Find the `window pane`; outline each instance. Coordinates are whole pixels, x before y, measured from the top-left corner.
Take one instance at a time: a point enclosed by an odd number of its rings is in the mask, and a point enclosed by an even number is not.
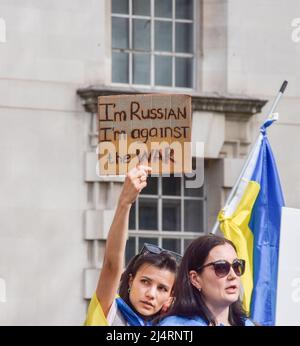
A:
[[[188,23],[176,23],[176,30],[175,34],[176,40],[175,45],[176,43],[176,49],[175,47],[176,52],[187,53],[193,53],[193,25]]]
[[[129,67],[129,57],[127,53],[119,53],[113,52],[112,55],[112,82],[121,83],[127,83],[129,82],[128,78],[129,74],[128,65]]]
[[[147,180],[147,186],[141,191],[141,195],[157,195],[158,193],[158,178],[154,177],[148,177]]]
[[[204,222],[203,207],[203,203],[202,201],[192,200],[185,200],[184,203],[184,231],[187,232],[204,232]]]
[[[185,239],[184,242],[184,252],[186,249],[193,240],[194,239]]]
[[[149,20],[137,19],[133,19],[133,48],[136,49],[146,50],[150,51],[150,29],[151,21]]]
[[[118,13],[127,14],[129,13],[129,9],[128,0],[112,0],[112,13]]]
[[[125,254],[125,261],[126,265],[127,265],[131,258],[136,255],[135,250],[135,244],[136,238],[134,237],[129,237],[128,241],[127,239]]]
[[[154,231],[158,230],[158,216],[157,199],[148,199],[139,198],[139,229],[144,230],[154,230]]]
[[[130,210],[129,221],[129,230],[135,230],[136,228],[136,224],[135,220],[136,216],[136,203],[133,203],[133,204]]]
[[[162,241],[162,247],[167,250],[175,252],[181,254],[181,240],[179,239],[172,239],[164,238]]]
[[[136,15],[141,15],[150,16],[150,0],[133,0],[133,14]]]
[[[193,19],[193,0],[176,0],[176,19]]]
[[[117,18],[113,17],[112,20],[112,48],[121,48],[126,49],[129,47],[128,34],[129,31],[128,20],[127,18]]]
[[[186,188],[186,182],[189,181],[195,181],[196,178],[195,177],[191,178],[184,177],[184,194],[185,196],[196,197],[204,197],[204,191],[203,186],[199,188]]]
[[[155,16],[158,17],[162,17],[171,18],[172,16],[172,0],[155,0]]]
[[[160,51],[166,51],[171,52],[172,50],[172,24],[171,22],[159,21],[155,21],[155,50]]]
[[[158,245],[158,238],[153,238],[143,237],[139,237],[138,242],[138,250],[139,252],[142,248],[144,244],[144,243],[148,243],[156,245]]]
[[[150,84],[150,55],[142,54],[133,54],[133,83],[136,84]]]
[[[164,56],[155,56],[155,85],[162,86],[172,86],[172,57]]]
[[[162,193],[163,195],[180,196],[181,192],[181,179],[182,178],[178,177],[170,176],[172,177],[162,178]]]
[[[180,231],[181,229],[181,201],[179,200],[163,199],[162,203],[162,227],[163,231]]]
[[[176,66],[175,68],[176,72],[176,86],[179,87],[183,87],[192,88],[192,69],[193,59],[191,58],[176,58],[175,62]]]

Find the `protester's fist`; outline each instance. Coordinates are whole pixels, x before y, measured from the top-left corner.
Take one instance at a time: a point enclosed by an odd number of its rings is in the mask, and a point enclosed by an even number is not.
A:
[[[129,171],[126,176],[122,191],[120,197],[120,202],[128,204],[133,204],[136,199],[138,195],[145,186],[146,188],[147,182],[148,171],[149,173],[151,169],[152,168],[144,165],[137,165],[137,166]]]

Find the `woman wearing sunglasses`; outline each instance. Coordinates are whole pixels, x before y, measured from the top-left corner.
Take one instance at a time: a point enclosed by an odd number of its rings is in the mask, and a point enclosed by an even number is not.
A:
[[[129,214],[131,207],[141,190],[146,186],[147,175],[150,170],[149,167],[140,165],[130,171],[126,177],[106,243],[105,254],[102,268],[96,291],[90,303],[85,325],[140,326],[151,325],[153,319],[157,317],[169,307],[172,301],[171,295],[177,269],[175,255],[154,245],[145,244],[141,252],[132,259],[123,273],[126,242],[128,235]],[[119,287],[119,297],[117,295]]]
[[[221,325],[226,326],[245,326],[255,325],[252,321],[248,319],[243,309],[239,298],[241,286],[240,278],[245,269],[245,261],[238,258],[236,249],[233,243],[225,238],[214,235],[205,235],[194,240],[188,247],[184,255],[180,265],[174,289],[175,302],[167,316],[160,323],[161,326],[213,326]]]

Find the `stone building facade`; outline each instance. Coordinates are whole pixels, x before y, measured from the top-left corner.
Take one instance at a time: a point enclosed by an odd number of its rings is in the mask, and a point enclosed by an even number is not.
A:
[[[277,161],[287,206],[300,208],[299,162],[297,151],[299,146],[300,74],[299,64],[300,44],[293,40],[291,21],[300,15],[299,1],[267,0],[242,1],[236,0],[207,0],[133,1],[90,0],[34,1],[2,0],[0,4],[0,192],[0,325],[57,325],[82,324],[87,306],[101,268],[105,243],[123,178],[97,177],[95,168],[97,137],[97,99],[98,95],[173,92],[192,94],[193,117],[192,122],[192,140],[205,142],[205,185],[194,195],[186,191],[182,179],[162,178],[153,181],[148,192],[141,196],[131,216],[128,256],[136,252],[145,238],[182,253],[189,241],[202,232],[210,231],[217,215],[237,177],[269,105],[284,79],[289,80],[289,88],[279,106],[280,121],[268,132]],[[154,214],[156,222],[147,227]]]

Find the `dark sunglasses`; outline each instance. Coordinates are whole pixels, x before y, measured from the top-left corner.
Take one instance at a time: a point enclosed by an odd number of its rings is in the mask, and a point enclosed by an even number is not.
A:
[[[180,254],[172,251],[161,248],[158,246],[153,244],[145,243],[144,244],[139,254],[140,255],[147,253],[157,254],[166,253],[173,257],[178,263],[181,261],[182,257]]]
[[[220,260],[206,264],[198,268],[197,271],[201,271],[204,268],[209,266],[213,266],[216,276],[220,277],[221,278],[226,276],[229,274],[231,267],[232,267],[236,275],[239,276],[243,275],[245,271],[245,260],[241,259],[235,259],[232,263],[232,264],[225,260]]]

